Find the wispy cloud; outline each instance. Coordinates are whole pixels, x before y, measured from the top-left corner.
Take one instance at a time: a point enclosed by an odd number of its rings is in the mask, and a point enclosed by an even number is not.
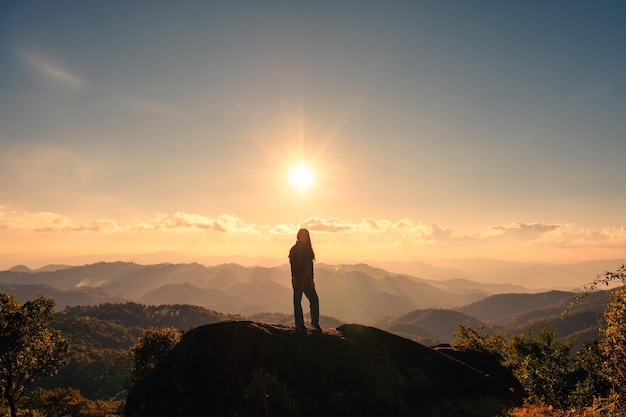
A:
[[[38,53],[23,51],[19,55],[26,64],[48,78],[76,87],[84,88],[87,84],[84,79],[72,71],[68,69],[66,65],[61,64],[58,59]]]
[[[324,219],[320,218],[309,218],[298,225],[312,231],[330,233],[353,233],[361,235],[368,234],[373,236],[375,235],[388,234],[391,236],[402,236],[397,239],[406,242],[415,242],[430,240],[446,240],[452,238],[452,232],[451,230],[435,224],[428,225],[421,223],[415,223],[408,219],[402,219],[398,221],[393,221],[386,219],[365,218],[360,223],[351,223],[335,218]]]
[[[138,230],[169,230],[176,229],[180,230],[185,229],[201,229],[211,231],[230,233],[256,233],[255,225],[247,224],[242,220],[232,215],[221,215],[215,218],[212,218],[200,215],[178,212],[173,215],[162,215],[156,221],[150,222],[143,222],[132,229]]]
[[[465,252],[488,257],[496,252],[518,254],[525,250],[539,255],[544,249],[588,252],[597,254],[599,250],[608,249],[612,255],[626,248],[626,227],[617,227],[594,230],[578,228],[572,224],[552,224],[536,222],[513,222],[502,225],[495,225],[470,235],[455,235],[451,229],[435,224],[426,224],[406,219],[396,220],[367,218],[357,222],[350,222],[337,218],[309,218],[298,224],[255,225],[233,215],[223,214],[215,217],[183,212],[161,215],[153,219],[133,224],[119,224],[116,220],[104,218],[85,221],[76,221],[66,216],[52,212],[20,212],[0,205],[0,230],[13,233],[28,232],[37,234],[44,233],[72,233],[62,239],[68,239],[76,234],[83,236],[106,232],[110,241],[128,242],[131,235],[134,242],[155,241],[155,233],[167,239],[192,239],[180,244],[190,245],[194,241],[204,247],[210,247],[228,242],[231,252],[239,247],[245,250],[253,250],[250,245],[274,245],[281,249],[292,240],[299,228],[305,227],[315,234],[315,246],[337,254],[369,254],[384,253],[388,256],[417,253],[422,249],[430,253],[450,253],[460,258]]]
[[[123,231],[123,228],[119,226],[115,220],[107,219],[103,219],[91,220],[83,224],[77,224],[68,217],[56,213],[44,211],[32,213],[28,212],[19,212],[0,205],[0,229],[18,231],[51,232],[74,231],[109,232]]]
[[[532,239],[545,234],[559,229],[562,225],[554,224],[546,224],[537,222],[531,223],[514,222],[504,225],[491,226],[483,237],[512,237],[528,239]]]
[[[383,220],[371,218],[367,218],[362,220],[360,226],[363,230],[375,232],[383,232],[391,227],[394,227],[394,225],[391,221],[387,220]]]
[[[605,228],[601,230],[581,229],[572,224],[561,225],[557,228],[540,236],[534,240],[538,243],[544,243],[559,247],[585,247],[591,245],[602,247],[609,247],[622,246],[626,245],[626,227],[621,227]]]
[[[309,229],[310,231],[329,232],[344,232],[354,230],[356,226],[352,224],[345,222],[340,219],[334,218],[325,219],[319,218],[310,218],[300,223],[300,227]]]
[[[279,224],[272,226],[268,227],[268,232],[273,235],[293,235],[298,231],[298,227],[296,225],[290,224]]]

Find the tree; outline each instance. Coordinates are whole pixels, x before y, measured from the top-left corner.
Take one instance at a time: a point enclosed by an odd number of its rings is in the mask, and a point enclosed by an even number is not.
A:
[[[92,400],[84,397],[77,388],[57,388],[53,390],[46,390],[41,388],[37,388],[24,397],[23,403],[25,407],[29,408],[31,412],[35,411],[43,417],[120,417],[123,413],[123,400]]]
[[[526,331],[528,333],[515,335],[510,340],[504,364],[511,369],[524,388],[532,401],[539,404],[550,405],[560,408],[566,405],[569,394],[569,385],[571,369],[570,364],[572,360],[570,353],[573,342],[558,341],[556,333],[545,327],[537,332]]]
[[[454,339],[453,346],[476,350],[486,353],[499,362],[503,362],[506,353],[508,341],[505,337],[498,333],[491,335],[481,335],[480,332],[485,329],[482,325],[475,329],[471,327],[458,324],[457,328],[454,333]]]
[[[602,329],[604,337],[599,343],[599,348],[604,360],[602,371],[612,385],[613,397],[618,407],[626,407],[626,265],[622,264],[615,272],[607,271],[597,276],[594,282],[586,287],[585,291],[591,291],[602,285],[608,286],[612,283],[621,282],[621,286],[611,291],[612,300],[605,311],[606,328]]]
[[[571,372],[570,365],[571,359],[570,352],[572,343],[559,341],[555,333],[545,327],[539,331],[533,331],[529,330],[524,334],[513,335],[509,340],[500,334],[488,335],[482,335],[478,332],[483,328],[475,330],[460,324],[455,332],[454,346],[464,347],[481,351],[489,354],[511,370],[523,387],[529,398],[533,403],[562,407],[566,405],[570,386],[570,378]]]
[[[611,292],[612,300],[604,314],[606,321],[606,328],[602,330],[605,338],[600,341],[600,347],[605,359],[605,365],[604,369],[607,379],[611,382],[613,391],[618,404],[622,406],[626,406],[626,285],[625,285]]]
[[[61,333],[50,329],[48,324],[54,313],[54,300],[39,295],[35,300],[20,304],[15,296],[0,293],[0,386],[4,400],[8,403],[11,417],[16,417],[16,403],[22,395],[26,387],[38,379],[56,374],[60,368],[66,364],[69,345]]]
[[[598,398],[605,397],[610,391],[610,384],[603,371],[603,366],[604,358],[600,348],[600,344],[599,340],[587,340],[576,353],[574,360],[574,365],[571,376],[572,389],[570,393],[568,402],[574,407],[582,407],[592,405]]]
[[[133,361],[133,365],[131,371],[131,385],[147,376],[166,356],[180,340],[182,333],[178,329],[171,327],[148,328],[131,349],[130,353]]]

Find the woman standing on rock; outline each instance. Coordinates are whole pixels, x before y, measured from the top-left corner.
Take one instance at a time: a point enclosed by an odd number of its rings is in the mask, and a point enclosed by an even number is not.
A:
[[[322,330],[319,324],[319,300],[315,288],[313,263],[315,259],[315,255],[311,243],[309,231],[305,228],[298,231],[296,244],[290,249],[289,256],[291,266],[292,284],[294,292],[293,294],[295,323],[296,329],[305,331],[303,312],[301,304],[303,292],[309,301],[310,305],[311,324],[318,330]]]

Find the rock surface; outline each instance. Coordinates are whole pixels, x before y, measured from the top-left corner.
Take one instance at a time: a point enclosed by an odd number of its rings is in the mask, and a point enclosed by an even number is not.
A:
[[[514,378],[502,366],[483,357],[478,360],[468,352],[461,354],[447,354],[375,328],[352,324],[319,331],[296,332],[293,327],[246,321],[231,321],[201,326],[185,334],[179,343],[149,377],[137,383],[129,392],[125,413],[126,417],[266,416],[293,415],[304,416],[496,416],[505,409],[521,403],[522,391]],[[471,363],[464,362],[464,357],[471,358]]]

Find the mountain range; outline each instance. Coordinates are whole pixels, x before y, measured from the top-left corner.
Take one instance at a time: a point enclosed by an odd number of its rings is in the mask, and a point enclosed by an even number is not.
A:
[[[51,265],[35,271],[21,265],[0,273],[0,287],[31,297],[37,291],[56,299],[58,308],[92,302],[115,302],[132,301],[148,304],[194,304],[226,313],[251,314],[262,312],[275,312],[290,313],[292,309],[292,294],[288,264],[272,267],[246,267],[236,264],[223,264],[215,266],[205,266],[197,263],[144,265],[128,262],[101,262],[80,266]],[[483,284],[465,279],[434,280],[390,272],[364,264],[340,265],[317,264],[315,279],[324,312],[347,322],[369,322],[385,316],[403,314],[412,310],[428,308],[450,308],[465,305],[494,294],[529,292],[525,287],[507,284]]]
[[[564,337],[595,338],[603,321],[602,312],[608,301],[607,293],[592,294],[585,299],[585,305],[564,315],[578,292],[552,290],[539,292],[517,285],[502,283],[485,283],[467,279],[460,273],[445,279],[428,279],[362,264],[329,265],[316,263],[315,278],[325,325],[337,326],[343,323],[369,324],[428,345],[450,342],[458,324],[502,331],[517,331],[539,323],[550,323]],[[288,264],[271,267],[248,267],[237,264],[206,266],[196,263],[143,265],[130,262],[101,262],[82,266],[50,265],[34,271],[22,265],[0,273],[0,290],[16,294],[22,302],[40,294],[54,298],[60,311],[67,306],[135,302],[150,305],[181,304],[196,305],[226,314],[237,314],[278,324],[289,324],[292,318],[292,295]]]

